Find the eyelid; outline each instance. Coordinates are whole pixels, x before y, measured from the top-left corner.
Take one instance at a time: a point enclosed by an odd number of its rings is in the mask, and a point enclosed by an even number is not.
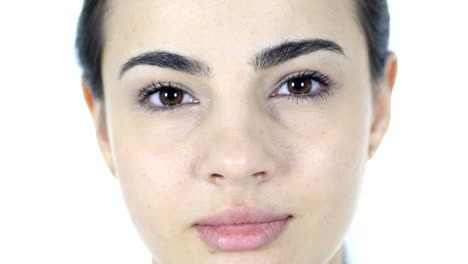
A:
[[[182,85],[178,83],[168,82],[163,82],[160,81],[156,82],[151,82],[151,84],[140,89],[138,92],[137,106],[142,109],[151,111],[164,113],[167,112],[176,112],[187,106],[192,104],[199,103],[199,100],[186,88]],[[169,88],[176,89],[183,93],[184,96],[188,96],[192,98],[190,102],[182,103],[172,106],[163,106],[155,105],[147,101],[155,94],[160,93],[164,88]]]
[[[273,94],[279,89],[288,81],[295,78],[302,77],[307,77],[307,79],[312,79],[316,81],[328,88],[335,85],[335,84],[328,75],[322,73],[316,70],[309,70],[307,67],[305,70],[286,75],[286,76],[282,77],[275,87],[272,93]]]
[[[157,83],[153,82],[151,82],[151,84],[139,90],[138,95],[138,97],[142,100],[144,100],[148,95],[148,93],[153,92],[157,89],[162,89],[169,86],[180,90],[185,93],[187,90],[185,87],[178,83],[168,82],[164,82],[158,81]]]
[[[329,86],[334,85],[334,84],[328,76],[316,70],[309,70],[307,67],[306,69],[302,71],[289,74],[280,79],[280,80],[276,86],[275,89],[281,87],[282,84],[287,81],[291,79],[299,77],[303,77],[313,75],[311,76],[320,79],[316,81],[318,81],[325,85]]]

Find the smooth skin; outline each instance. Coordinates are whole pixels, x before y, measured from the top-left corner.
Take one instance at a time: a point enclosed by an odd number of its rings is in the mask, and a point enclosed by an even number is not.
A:
[[[145,0],[135,1],[111,0],[105,19],[105,43],[102,66],[105,100],[94,99],[85,79],[82,83],[84,96],[95,125],[98,142],[104,158],[112,173],[120,183],[131,217],[152,255],[154,264],[193,263],[258,263],[341,264],[342,244],[357,205],[366,164],[381,142],[390,121],[390,99],[396,76],[397,62],[394,54],[389,53],[383,76],[375,82],[371,81],[365,37],[358,22],[351,0],[293,0],[221,1]],[[295,216],[287,229],[277,240],[258,250],[229,253],[210,248],[197,237],[191,224],[221,208],[250,205],[265,207],[277,212],[286,212]],[[262,71],[254,71],[248,61],[255,52],[284,40],[319,38],[335,41],[343,48],[344,55],[328,51],[313,52]],[[333,94],[317,100],[301,101],[269,96],[283,77],[307,69],[313,69],[329,76],[333,81]],[[198,102],[175,112],[153,112],[138,106],[138,90],[158,81],[181,84]],[[212,75],[208,78],[154,66],[136,66],[119,78],[122,64],[143,52],[165,50],[198,59],[209,65]]]

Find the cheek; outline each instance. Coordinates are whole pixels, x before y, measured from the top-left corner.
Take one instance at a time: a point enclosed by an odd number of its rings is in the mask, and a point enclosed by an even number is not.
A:
[[[320,142],[311,143],[308,148],[303,148],[294,165],[296,169],[295,178],[298,180],[294,183],[301,189],[297,192],[303,194],[302,199],[310,201],[299,203],[300,195],[296,204],[302,205],[313,208],[314,213],[310,210],[300,210],[324,216],[332,214],[340,214],[347,215],[354,206],[358,196],[366,161],[365,137],[358,135],[353,136],[353,131],[349,130],[348,136],[337,135],[333,132],[325,132],[321,134]]]
[[[189,227],[190,221],[183,217],[190,214],[179,213],[175,217],[174,210],[190,203],[190,198],[197,197],[192,190],[187,188],[189,179],[187,174],[193,161],[189,155],[190,144],[186,143],[183,139],[188,128],[182,127],[180,122],[165,122],[148,113],[130,108],[127,100],[113,94],[109,94],[108,99],[109,123],[111,127],[110,139],[112,154],[116,172],[128,210],[142,238],[150,245],[154,245],[166,252],[165,246],[173,243],[161,243],[171,241],[184,231],[183,226]],[[190,126],[191,122],[184,122],[185,126]]]
[[[190,215],[189,208],[193,207],[190,198],[197,197],[185,188],[187,181],[182,175],[186,176],[185,170],[181,167],[188,163],[181,159],[183,152],[180,156],[175,152],[167,152],[163,154],[146,145],[136,145],[124,151],[117,149],[115,156],[116,167],[123,195],[131,217],[140,235],[147,245],[151,245],[151,250],[157,253],[164,252],[170,254],[181,250],[177,245],[190,227]]]
[[[331,252],[330,249],[339,246],[343,240],[347,230],[351,223],[358,201],[365,163],[365,147],[363,147],[365,136],[359,129],[352,129],[348,127],[346,137],[339,128],[338,130],[331,129],[327,132],[320,132],[320,137],[300,141],[307,144],[302,147],[293,165],[295,168],[290,177],[295,180],[288,186],[284,186],[288,192],[288,204],[295,206],[295,211],[300,212],[297,217],[298,227],[295,231],[296,239],[302,242],[300,252],[307,252],[312,248],[317,252]]]
[[[281,122],[288,130],[289,138],[297,152],[291,165],[293,169],[291,179],[295,179],[285,188],[295,191],[290,196],[291,204],[300,206],[297,210],[304,213],[304,219],[308,219],[304,224],[308,226],[307,228],[316,232],[333,232],[335,236],[329,235],[323,235],[318,237],[335,237],[348,226],[357,203],[367,158],[367,145],[369,133],[370,112],[368,102],[364,98],[363,94],[356,95],[348,94],[342,96],[337,94],[336,98],[318,111],[306,112],[297,108],[284,111],[279,115]]]

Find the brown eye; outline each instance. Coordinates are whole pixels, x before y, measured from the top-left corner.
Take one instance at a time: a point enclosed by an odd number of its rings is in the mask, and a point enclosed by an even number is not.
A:
[[[280,87],[274,94],[277,95],[290,95],[311,94],[315,94],[321,91],[323,86],[320,82],[309,77],[295,77],[290,79],[283,83]]]
[[[180,89],[169,86],[164,87],[159,87],[154,90],[148,97],[148,102],[155,108],[168,108],[166,109],[177,107],[184,104],[189,103],[195,102],[195,99],[188,93]]]
[[[184,95],[183,92],[177,89],[173,88],[163,88],[159,93],[159,98],[160,102],[164,105],[169,106],[180,104],[183,100]]]
[[[312,85],[310,80],[306,78],[302,78],[298,77],[287,81],[287,87],[288,91],[290,91],[294,94],[300,94],[309,93],[311,88],[312,88]]]

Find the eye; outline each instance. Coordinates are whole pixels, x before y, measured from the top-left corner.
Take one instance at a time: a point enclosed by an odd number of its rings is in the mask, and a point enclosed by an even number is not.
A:
[[[178,87],[179,85],[170,83],[166,84],[159,82],[157,84],[153,83],[147,87],[144,88],[139,91],[139,103],[145,108],[149,110],[158,111],[162,112],[165,111],[172,111],[183,106],[194,103],[198,103],[198,101],[191,95],[189,93]]]
[[[333,84],[329,77],[317,71],[308,72],[307,70],[302,72],[293,74],[283,79],[280,83],[279,87],[273,92],[272,97],[285,97],[288,99],[297,99],[297,103],[300,100],[304,100],[315,99],[313,100],[321,99],[325,99],[326,96],[333,94],[331,88]]]

